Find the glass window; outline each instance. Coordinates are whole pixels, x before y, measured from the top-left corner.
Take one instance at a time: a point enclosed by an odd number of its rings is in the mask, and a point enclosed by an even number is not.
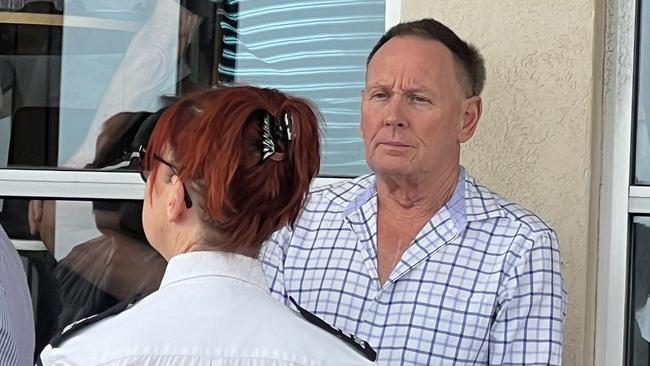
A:
[[[650,65],[650,6],[645,2],[641,1],[639,18],[640,30],[637,38],[638,46],[637,83],[638,81],[637,112],[636,137],[635,182],[637,184],[650,185],[650,68],[646,66]]]
[[[365,60],[372,47],[384,30],[385,24],[385,1],[313,1],[275,0],[271,2],[264,0],[244,1],[230,1],[222,24],[226,34],[224,38],[224,52],[220,68],[221,75],[240,83],[252,83],[276,88],[311,99],[318,105],[326,122],[326,127],[321,174],[354,176],[367,172],[359,130],[360,90],[364,87]]]
[[[650,62],[650,8],[647,1],[639,1],[638,8],[639,26],[637,37],[636,81],[637,85],[636,106],[636,153],[633,157],[634,161],[634,180],[630,191],[636,212],[630,211],[631,221],[630,235],[631,239],[629,288],[628,319],[627,364],[631,366],[645,366],[650,365],[650,266],[650,218],[642,207],[648,207],[647,191],[637,190],[633,185],[650,185],[650,73],[647,66]]]
[[[34,306],[36,333],[36,355],[40,352],[54,334],[72,322],[105,310],[120,301],[137,295],[146,296],[158,288],[167,262],[147,243],[141,223],[142,201],[126,201],[104,200],[93,201],[39,200],[5,198],[0,214],[0,223],[5,229],[23,259]]]
[[[629,303],[628,346],[628,365],[633,366],[646,366],[650,364],[650,266],[646,265],[650,262],[650,217],[646,216],[635,216],[633,219],[632,234],[632,248],[631,255],[632,273],[630,277],[630,299]]]
[[[607,347],[597,347],[595,359],[598,366],[618,364],[633,366],[650,366],[650,265],[650,168],[650,81],[650,74],[647,67],[650,62],[650,8],[647,1],[639,0],[634,2],[612,1],[616,11],[607,14],[607,26],[606,43],[612,45],[605,53],[603,115],[602,176],[600,190],[599,249],[596,343]]]
[[[0,162],[9,167],[37,167],[98,168],[97,161],[104,160],[107,147],[126,139],[137,130],[140,119],[132,116],[157,111],[168,103],[168,96],[174,96],[182,83],[191,83],[188,74],[201,72],[198,63],[193,70],[182,55],[190,51],[190,41],[200,44],[200,23],[214,24],[213,13],[196,13],[174,0],[107,1],[103,0],[62,2],[38,1],[9,2],[2,11],[1,33],[5,39],[0,55],[0,67],[2,78],[2,112],[0,124],[4,137],[1,141]]]
[[[0,0],[0,168],[31,170],[3,170],[0,192],[14,197],[0,197],[0,222],[22,256],[34,304],[38,355],[53,334],[71,322],[100,311],[133,294],[148,294],[158,287],[166,262],[147,242],[141,227],[141,182],[135,176],[96,172],[134,171],[136,162],[131,154],[148,141],[141,134],[169,103],[198,89],[229,84],[255,84],[276,89],[313,100],[325,118],[322,176],[355,176],[367,172],[359,130],[360,95],[365,75],[365,58],[385,28],[386,1],[382,0],[348,1],[253,0]],[[43,170],[95,170],[91,172],[43,172]],[[42,200],[37,195],[54,195],[56,199]],[[122,193],[114,195],[118,183]]]
[[[352,176],[367,172],[358,128],[360,95],[363,85],[365,58],[385,27],[385,1],[361,1],[233,0],[221,1],[199,0],[137,0],[133,1],[81,0],[22,1],[0,2],[0,167],[99,169],[125,163],[131,151],[129,145],[143,120],[178,97],[197,89],[227,83],[251,83],[274,88],[313,100],[322,111],[326,125],[321,175]]]

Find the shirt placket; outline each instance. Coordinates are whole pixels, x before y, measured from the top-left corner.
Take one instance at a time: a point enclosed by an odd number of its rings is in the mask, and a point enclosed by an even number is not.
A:
[[[425,274],[418,270],[421,264],[435,255],[443,247],[457,238],[459,233],[446,207],[443,207],[422,229],[407,249],[384,285],[376,294],[373,300],[368,307],[368,311],[364,313],[363,324],[369,326],[363,330],[368,332],[368,342],[372,345],[379,345],[384,338],[388,339],[392,337],[385,334],[386,330],[379,327],[371,327],[370,324],[387,324],[395,321],[389,305],[393,300],[400,301],[409,297],[408,293],[412,290],[407,283],[405,287],[399,285],[399,280],[407,276],[413,280],[421,280]],[[408,314],[412,315],[413,308]],[[402,352],[394,350],[390,352]]]
[[[377,221],[377,213],[376,194],[362,204],[349,212],[345,217],[351,230],[355,235],[362,257],[360,258],[368,275],[372,280],[372,285],[367,297],[363,305],[363,309],[360,314],[356,332],[357,336],[367,341],[372,345],[376,345],[379,339],[373,336],[371,324],[376,323],[377,319],[377,306],[376,301],[377,295],[381,289],[378,276],[377,265],[377,239],[376,235]]]
[[[406,275],[423,261],[428,258],[445,245],[455,239],[460,234],[452,219],[449,211],[446,206],[436,213],[432,218],[420,231],[404,253],[397,265],[391,273],[382,290],[387,288],[402,277]]]

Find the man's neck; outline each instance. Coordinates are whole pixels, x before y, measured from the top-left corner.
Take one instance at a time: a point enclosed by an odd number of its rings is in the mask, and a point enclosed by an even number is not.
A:
[[[457,185],[460,167],[458,166],[446,173],[432,177],[421,178],[405,177],[390,177],[376,176],[376,182],[379,208],[383,213],[388,214],[394,219],[401,220],[428,219],[441,209],[451,198]]]

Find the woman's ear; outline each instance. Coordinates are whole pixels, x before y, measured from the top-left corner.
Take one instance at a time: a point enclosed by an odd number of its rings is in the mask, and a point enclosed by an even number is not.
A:
[[[166,193],[167,205],[166,205],[168,221],[171,222],[180,220],[184,213],[186,209],[184,198],[184,194],[185,190],[182,182],[178,176],[175,175],[171,177],[171,181],[169,189]]]

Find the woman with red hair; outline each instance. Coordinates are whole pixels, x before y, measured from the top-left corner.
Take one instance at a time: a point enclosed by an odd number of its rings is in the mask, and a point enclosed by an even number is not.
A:
[[[244,86],[203,91],[175,102],[161,117],[154,129],[146,150],[141,153],[141,172],[146,185],[142,218],[147,240],[169,262],[159,290],[138,302],[128,301],[106,312],[70,325],[47,346],[41,355],[42,364],[112,365],[367,365],[374,356],[368,344],[334,329],[299,307],[301,314],[319,327],[310,324],[295,313],[270,297],[261,264],[256,258],[264,241],[281,226],[293,224],[301,209],[304,197],[320,163],[319,120],[314,109],[304,100],[291,97],[274,90]]]

